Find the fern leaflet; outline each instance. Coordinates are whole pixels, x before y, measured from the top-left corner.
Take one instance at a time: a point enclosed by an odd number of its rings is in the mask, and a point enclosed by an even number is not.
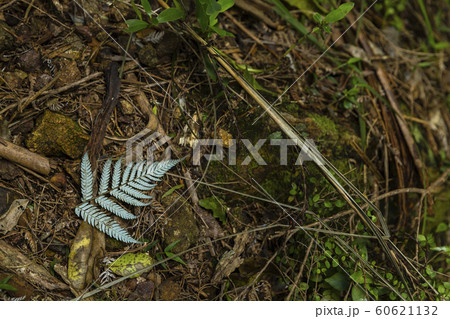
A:
[[[134,219],[138,217],[129,212],[115,201],[121,201],[134,206],[144,206],[151,205],[153,197],[142,192],[151,190],[158,184],[152,183],[159,181],[167,171],[180,162],[180,160],[171,160],[160,162],[151,162],[146,161],[137,163],[132,162],[127,165],[122,173],[121,165],[122,159],[117,160],[113,167],[113,172],[111,177],[112,158],[105,162],[99,184],[98,195],[95,194],[93,189],[94,181],[91,164],[89,160],[88,153],[82,157],[81,168],[81,183],[82,203],[75,208],[75,213],[84,220],[109,236],[127,243],[141,243],[130,236],[127,231],[123,228],[109,216],[105,212],[109,212],[123,219]],[[145,199],[147,202],[140,201]]]

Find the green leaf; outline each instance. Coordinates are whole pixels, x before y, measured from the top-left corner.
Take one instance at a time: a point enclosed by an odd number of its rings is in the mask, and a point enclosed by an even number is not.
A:
[[[125,32],[136,32],[144,29],[150,25],[146,22],[141,20],[135,19],[131,19],[126,21],[127,25],[128,25],[128,29],[125,30]]]
[[[364,291],[358,286],[354,285],[352,289],[352,300],[355,301],[367,301],[366,295]]]
[[[184,265],[186,265],[186,263],[178,256],[171,259],[173,260],[180,263]],[[174,253],[170,252],[166,252],[166,256],[170,258],[175,255]]]
[[[148,15],[151,15],[152,11],[151,5],[149,4],[148,0],[142,0],[141,2],[143,7],[145,11]]]
[[[440,225],[439,223],[436,229],[436,233],[441,232],[443,232],[447,230],[448,229],[448,225],[445,223],[441,222]]]
[[[425,242],[426,241],[426,237],[424,235],[420,234],[417,236],[417,240],[420,242]]]
[[[345,204],[345,202],[340,199],[339,199],[335,202],[335,206],[338,208],[342,208]]]
[[[299,286],[300,289],[305,291],[309,289],[309,285],[305,282],[301,282],[300,281]]]
[[[285,20],[289,23],[293,25],[301,34],[307,36],[307,38],[320,48],[325,49],[323,45],[313,36],[309,34],[309,30],[292,15],[288,9],[284,6],[280,0],[271,0],[271,2],[275,5],[274,10],[277,14],[278,14]]]
[[[209,15],[214,15],[212,14],[220,12],[221,8],[221,5],[217,2],[214,0],[209,0],[206,9],[206,14]]]
[[[153,263],[153,259],[147,254],[143,253],[128,253],[123,255],[115,261],[110,265],[110,269],[116,274],[122,276],[126,276],[130,274],[140,270],[146,267],[151,265]],[[131,278],[139,277],[139,275],[135,275]]]
[[[4,283],[0,283],[0,290],[4,290],[15,291],[18,289],[8,284]]]
[[[220,12],[223,12],[229,9],[235,5],[233,4],[235,4],[233,0],[219,0],[218,3],[220,4],[221,8]]]
[[[316,12],[313,16],[314,20],[318,22],[318,23],[322,23],[323,19],[323,16],[320,14]]]
[[[313,198],[313,202],[316,203],[320,198],[320,194],[316,194]]]
[[[181,9],[175,8],[168,8],[161,12],[157,17],[157,19],[159,23],[163,23],[177,20],[183,18],[184,14],[184,13]]]
[[[222,29],[218,28],[217,26],[211,25],[210,28],[212,30],[221,36],[229,36],[234,38],[235,37],[234,34],[231,33]]]
[[[214,217],[219,219],[222,223],[226,223],[226,212],[223,204],[216,199],[216,197],[208,197],[210,198],[206,198],[199,201],[199,205],[202,207],[213,211],[213,215]]]
[[[342,291],[344,291],[348,289],[350,282],[348,276],[340,272],[336,272],[333,276],[330,277],[325,279],[325,281],[337,290]]]
[[[270,139],[282,139],[283,137],[283,135],[281,131],[276,131],[272,133],[267,137]],[[292,194],[290,195],[294,195],[296,194]]]
[[[8,282],[12,277],[12,275],[10,275],[4,278],[5,279],[0,280],[0,284],[3,284]]]
[[[181,188],[184,187],[184,184],[179,184],[181,185],[177,185],[168,190],[167,192],[162,195],[161,199],[162,199],[170,195],[176,190]]]
[[[201,3],[201,1],[197,0],[195,0],[196,8],[196,15],[202,32],[206,32],[208,30],[209,24],[209,17],[206,13],[206,6]]]
[[[307,0],[286,0],[284,1],[290,4],[290,5],[299,9],[299,10],[307,12],[316,11],[319,9],[314,2],[315,1]]]
[[[212,81],[217,82],[217,76],[215,71],[217,68],[217,66],[215,60],[211,60],[211,59],[208,55],[204,55],[204,62],[207,74]]]
[[[336,9],[331,11],[330,13],[326,15],[324,19],[324,23],[329,24],[336,22],[344,18],[350,11],[354,6],[354,3],[350,2],[341,5]]]
[[[168,245],[164,250],[165,253],[171,252],[171,251],[180,241],[181,240],[176,240],[178,241],[175,241]]]
[[[167,246],[164,250],[166,256],[170,258],[174,256],[175,254],[172,252],[171,251],[180,241],[181,240],[176,240],[178,241],[173,242]],[[175,261],[176,261],[184,265],[186,265],[186,263],[178,256],[171,259]]]
[[[139,20],[142,20],[142,16],[140,11],[136,6],[134,2],[135,1],[131,1],[131,3],[132,7],[136,14],[139,18]]]
[[[363,274],[361,270],[357,271],[350,276],[350,278],[354,280],[355,282],[359,284],[363,284],[364,283],[364,279]]]
[[[12,275],[10,275],[4,278],[5,279],[0,280],[0,291],[1,289],[3,290],[16,291],[17,289],[11,285],[7,284],[7,283],[12,277]]]

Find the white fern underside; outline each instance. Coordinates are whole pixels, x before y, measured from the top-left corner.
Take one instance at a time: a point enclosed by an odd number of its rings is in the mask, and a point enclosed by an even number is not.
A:
[[[151,205],[152,196],[148,195],[143,192],[152,190],[157,184],[151,182],[158,182],[164,175],[167,171],[181,161],[179,160],[171,160],[160,162],[151,162],[145,161],[137,163],[129,163],[122,172],[122,159],[119,159],[114,165],[111,179],[111,172],[112,160],[108,159],[104,164],[98,190],[98,195],[93,191],[94,179],[90,162],[87,153],[83,156],[81,164],[81,183],[82,203],[75,208],[75,213],[91,225],[95,227],[109,236],[127,243],[141,243],[129,235],[122,227],[104,212],[109,212],[123,219],[134,219],[138,217],[129,212],[115,201],[120,201],[135,206],[146,206]]]

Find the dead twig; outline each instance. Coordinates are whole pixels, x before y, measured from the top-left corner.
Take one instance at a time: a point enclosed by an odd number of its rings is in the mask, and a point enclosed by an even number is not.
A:
[[[39,174],[48,175],[51,169],[50,160],[47,158],[38,154],[32,152],[24,148],[14,144],[1,138],[0,139],[0,156],[10,161],[21,165],[39,173]]]

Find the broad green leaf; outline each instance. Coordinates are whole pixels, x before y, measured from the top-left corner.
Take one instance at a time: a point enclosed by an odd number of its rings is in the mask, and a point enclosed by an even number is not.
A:
[[[435,247],[431,248],[431,250],[436,251],[440,251],[448,253],[450,252],[450,246],[438,246],[440,247]]]
[[[366,295],[364,291],[358,286],[354,285],[352,289],[352,300],[355,301],[367,301]]]
[[[147,254],[143,253],[128,253],[123,255],[115,261],[110,265],[110,269],[116,274],[122,276],[126,276],[130,274],[140,270],[146,267],[151,265],[153,263],[153,259]],[[135,275],[131,278],[139,277],[139,275]]]
[[[181,188],[184,187],[184,184],[179,184],[181,185],[177,185],[168,190],[167,192],[162,195],[161,199],[162,199],[170,195],[176,190]]]
[[[218,3],[219,3],[221,7],[220,12],[223,12],[229,9],[234,5],[234,1],[232,0],[219,0]]]
[[[206,198],[199,201],[199,205],[204,208],[207,209],[212,210],[213,214],[214,217],[219,219],[222,223],[225,223],[226,219],[226,212],[223,204],[218,201],[215,197],[208,197],[210,198]]]
[[[363,274],[361,270],[357,271],[350,276],[355,282],[359,284],[363,284],[364,283],[364,279]]]
[[[126,21],[127,25],[128,25],[128,29],[125,30],[125,32],[136,32],[144,29],[150,25],[146,22],[141,20],[135,19],[131,19]]]
[[[209,0],[206,9],[206,14],[211,15],[212,15],[216,13],[220,12],[221,8],[221,5],[217,2],[214,0]]]
[[[348,276],[340,272],[336,272],[333,276],[325,279],[325,281],[337,290],[342,291],[344,291],[348,289],[350,282]]]
[[[448,225],[445,223],[441,222],[440,225],[439,223],[436,229],[436,233],[446,231],[448,229]]]
[[[336,9],[327,14],[324,19],[324,23],[329,24],[336,22],[344,18],[350,11],[354,6],[354,3],[350,2],[341,5]]]
[[[206,32],[208,29],[209,25],[209,18],[207,14],[206,13],[206,5],[204,4],[199,0],[195,0],[196,9],[196,13],[197,19],[201,28],[202,32]]]
[[[175,8],[168,8],[161,12],[157,17],[157,19],[159,23],[163,23],[177,20],[183,18],[184,14],[184,13],[181,9]]]
[[[420,242],[425,242],[426,241],[426,237],[424,235],[420,234],[417,236],[417,240]]]
[[[151,15],[152,11],[151,5],[149,4],[148,0],[142,0],[142,2],[141,2],[143,7],[145,11],[148,15]]]

